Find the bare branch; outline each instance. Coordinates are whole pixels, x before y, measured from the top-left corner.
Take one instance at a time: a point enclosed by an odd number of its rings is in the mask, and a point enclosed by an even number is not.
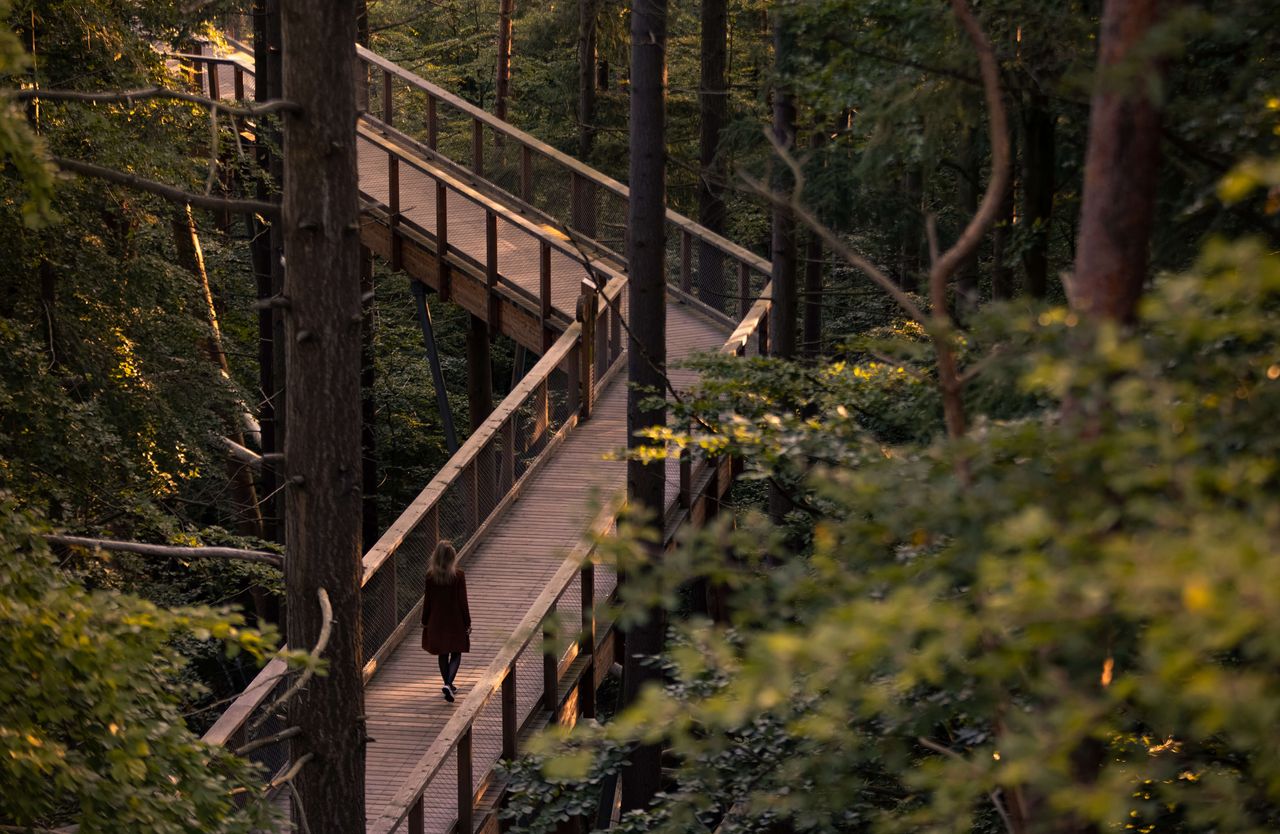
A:
[[[227,451],[232,459],[259,470],[263,462],[263,457],[252,450],[227,437],[218,437],[219,441]]]
[[[224,547],[195,547],[171,546],[125,541],[50,534],[43,537],[51,543],[66,546],[109,551],[129,552],[141,555],[175,558],[207,558],[232,559],[263,563],[279,568],[283,567],[283,557],[279,554],[263,551]]]
[[[293,697],[308,683],[315,673],[314,662],[291,684],[289,688],[268,707],[262,713],[249,727],[250,732],[256,730],[281,706]],[[327,592],[324,588],[318,588],[317,594],[322,613],[322,623],[321,630],[315,645],[309,654],[313,661],[319,658],[326,648],[331,635],[333,623],[333,612]]]
[[[298,104],[284,100],[272,100],[239,106],[194,94],[157,87],[125,91],[92,93],[66,90],[32,89],[19,90],[13,93],[13,98],[19,101],[37,99],[45,101],[66,101],[92,103],[113,103],[132,104],[137,101],[152,99],[178,100],[202,105],[232,116],[250,117],[279,112],[301,112]]]
[[[294,726],[285,729],[273,735],[251,741],[233,751],[236,756],[243,757],[259,749],[296,736],[301,733],[301,728]]]
[[[305,765],[314,757],[314,753],[308,752],[297,759],[285,773],[271,781],[267,786],[266,790],[271,793],[283,786],[290,784]]]
[[[132,174],[65,157],[54,156],[50,159],[62,170],[119,184],[158,195],[180,205],[187,204],[197,207],[247,214],[257,214],[269,219],[278,219],[281,214],[280,204],[253,200],[218,198],[189,192]]]

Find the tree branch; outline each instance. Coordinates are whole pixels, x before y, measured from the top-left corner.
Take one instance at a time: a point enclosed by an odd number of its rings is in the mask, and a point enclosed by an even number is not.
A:
[[[294,726],[285,729],[275,734],[251,741],[233,751],[236,756],[243,757],[259,749],[296,736],[301,733],[301,728]]]
[[[277,99],[239,106],[195,94],[157,87],[123,91],[93,93],[67,90],[27,89],[13,92],[13,98],[19,101],[32,100],[132,104],[137,101],[154,99],[175,100],[198,104],[233,116],[250,117],[279,112],[300,113],[300,106],[290,101]]]
[[[319,659],[326,647],[331,635],[333,623],[333,612],[327,592],[324,588],[317,588],[317,595],[322,613],[322,623],[321,630],[315,645],[309,654],[313,661]],[[281,706],[297,694],[315,674],[315,667],[314,663],[305,669],[288,689],[268,707],[262,713],[249,727],[250,732],[256,730]]]
[[[205,558],[234,559],[268,564],[277,568],[283,568],[284,557],[273,552],[224,547],[195,547],[173,546],[73,536],[48,534],[43,537],[51,543],[71,547],[135,553],[141,555],[174,558]]]
[[[269,219],[279,219],[282,210],[278,203],[251,200],[219,198],[194,193],[128,173],[78,160],[54,156],[50,159],[62,170],[111,182],[155,194],[180,205],[187,204],[197,207],[247,214],[257,214]]]

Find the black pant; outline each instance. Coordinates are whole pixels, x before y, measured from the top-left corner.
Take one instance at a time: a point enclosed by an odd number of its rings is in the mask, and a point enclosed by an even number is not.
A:
[[[443,653],[437,656],[441,675],[446,686],[452,686],[455,677],[459,669],[462,655],[459,651],[452,653]]]

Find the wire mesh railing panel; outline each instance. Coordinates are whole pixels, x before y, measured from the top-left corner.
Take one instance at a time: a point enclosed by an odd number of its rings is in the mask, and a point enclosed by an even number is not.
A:
[[[518,723],[522,724],[537,708],[543,696],[542,637],[540,631],[532,637],[517,658],[515,663],[517,680],[516,686]]]
[[[388,560],[383,569],[375,572],[361,588],[363,658],[371,658],[389,638],[399,622],[395,597],[396,589],[395,564],[393,560]]]
[[[424,822],[424,829],[427,834],[449,834],[457,817],[457,755],[451,751],[445,763],[428,783],[423,794]]]
[[[423,597],[425,590],[425,574],[429,556],[436,546],[438,535],[434,522],[435,509],[431,509],[414,527],[394,553],[396,577],[396,603],[397,621],[403,620]]]

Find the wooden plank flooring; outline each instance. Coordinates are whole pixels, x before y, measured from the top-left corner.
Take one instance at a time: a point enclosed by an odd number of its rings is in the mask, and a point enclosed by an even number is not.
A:
[[[564,560],[565,554],[579,539],[593,515],[593,496],[611,493],[625,484],[625,462],[602,460],[605,455],[625,446],[626,374],[615,378],[599,399],[591,420],[575,429],[520,497],[498,520],[465,565],[473,617],[472,651],[466,655],[456,682],[464,699]],[[443,700],[436,660],[420,649],[420,628],[414,628],[365,689],[370,743],[367,756],[367,814],[372,819],[380,814],[456,708]],[[682,305],[668,304],[668,350],[670,361],[719,347],[727,333]],[[456,816],[456,768],[451,760],[427,789],[426,822],[428,832],[442,832]],[[500,699],[494,698],[474,729],[474,770],[478,779],[500,753]],[[518,663],[517,697],[522,717],[530,713],[541,694],[540,637]],[[578,623],[580,594],[576,584],[567,592],[560,610],[567,624]],[[596,598],[603,599],[613,587],[612,572],[603,569],[596,571]],[[668,502],[678,489],[678,469],[673,461],[668,467]],[[672,372],[677,387],[687,387],[694,378],[689,371]]]

